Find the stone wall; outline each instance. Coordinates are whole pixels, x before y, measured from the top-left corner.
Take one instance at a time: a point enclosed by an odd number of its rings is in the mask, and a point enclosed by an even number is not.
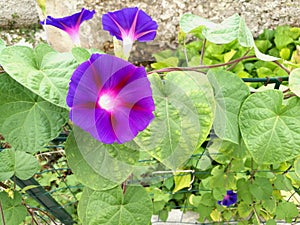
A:
[[[208,1],[200,0],[121,0],[108,0],[47,0],[47,13],[55,17],[65,16],[79,11],[83,7],[96,10],[96,14],[93,19],[84,23],[81,30],[81,38],[83,47],[89,47],[102,48],[104,43],[112,39],[106,31],[102,31],[101,24],[101,15],[106,12],[120,9],[124,7],[130,7],[137,6],[147,12],[152,18],[158,22],[159,26],[157,38],[154,42],[148,44],[152,47],[173,46],[177,36],[179,18],[183,13],[190,12],[212,20],[218,22],[231,15],[237,13],[245,17],[246,21],[252,32],[256,35],[265,28],[272,28],[278,25],[288,24],[294,26],[300,26],[300,20],[299,13],[300,9],[299,0],[236,0],[212,0]],[[10,19],[11,14],[15,12],[23,18],[20,22],[35,22],[36,14],[36,9],[33,5],[34,0],[14,0],[8,1],[0,0],[0,7],[4,8],[6,12],[6,16]],[[47,25],[48,36],[49,42],[56,48],[61,51],[65,51],[71,48],[72,44],[68,36],[62,32]],[[13,4],[13,2],[18,2],[18,4]],[[26,19],[28,15],[31,19]],[[3,16],[0,20],[4,21]]]
[[[36,5],[36,1],[34,0],[0,0],[0,28],[13,28],[25,26],[29,26],[38,22],[39,18],[37,12]]]

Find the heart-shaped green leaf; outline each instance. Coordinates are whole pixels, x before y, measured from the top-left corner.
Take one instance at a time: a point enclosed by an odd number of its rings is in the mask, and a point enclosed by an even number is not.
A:
[[[183,32],[188,33],[193,30],[201,26],[207,27],[211,27],[211,28],[216,26],[217,24],[214,23],[206,19],[199,16],[188,13],[183,15],[182,16],[180,19],[180,28],[181,28]]]
[[[135,225],[150,224],[152,213],[152,208],[153,208],[151,200],[148,194],[144,188],[139,186],[127,186],[125,194],[122,193],[122,189],[119,187],[110,190],[104,191],[95,191],[85,187],[79,203],[78,210],[79,217],[82,223],[86,225],[128,225]]]
[[[1,74],[0,79],[0,130],[8,142],[16,149],[20,151],[31,152],[33,153],[42,150],[45,144],[57,136],[60,131],[62,126],[68,121],[68,111],[65,109],[52,104],[33,93],[23,86],[21,85],[6,74]]]
[[[215,99],[217,104],[216,107],[216,113],[214,123],[214,130],[218,137],[224,140],[227,140],[237,144],[239,143],[240,135],[238,124],[238,117],[241,105],[246,98],[250,93],[248,86],[235,74],[224,70],[209,70],[207,75],[210,82],[214,90]]]
[[[156,108],[155,111],[155,118],[147,129],[141,133],[135,140],[142,150],[146,150],[150,154],[168,167],[174,170],[184,163],[190,156],[205,140],[211,128],[215,106],[212,89],[208,81],[206,76],[200,74],[195,72],[173,72],[166,75],[163,80],[157,75],[149,76]]]
[[[289,87],[291,91],[295,93],[299,98],[300,96],[300,68],[298,68],[293,70],[292,70],[289,77]]]
[[[69,165],[71,167],[79,181],[91,188],[97,190],[106,190],[112,188],[126,180],[133,170],[133,165],[139,160],[139,151],[137,150],[138,146],[132,148],[133,142],[130,147],[124,144],[121,145],[117,144],[113,144],[109,145],[101,143],[82,130],[78,127],[74,126],[74,131],[68,138],[65,149]]]
[[[242,136],[244,140],[245,144],[255,161],[260,164],[266,163],[270,164],[283,162],[293,158],[300,154],[300,113],[299,115],[300,107],[300,99],[297,97],[293,97],[284,102],[283,101],[283,93],[277,90],[268,90],[256,93],[249,96],[244,102],[240,110],[239,123]]]
[[[20,224],[25,218],[27,214],[27,210],[26,210],[25,206],[22,205],[22,200],[21,196],[18,192],[14,192],[14,197],[10,198],[6,192],[0,192],[0,200],[3,212],[3,216],[1,212],[0,215],[0,221],[5,221],[5,225],[13,225]]]
[[[38,163],[35,157],[27,153],[19,151],[16,151],[12,149],[7,149],[5,150],[0,152],[0,180],[6,180],[10,178],[14,175],[15,175],[19,178],[24,180],[28,179],[33,176],[38,169]]]
[[[0,63],[4,69],[10,76],[30,90],[48,101],[62,107],[67,107],[65,101],[70,80],[71,75],[78,64],[70,53],[60,53],[56,52],[47,45],[39,45],[34,50],[25,46],[11,46],[6,48],[1,51],[0,59]]]

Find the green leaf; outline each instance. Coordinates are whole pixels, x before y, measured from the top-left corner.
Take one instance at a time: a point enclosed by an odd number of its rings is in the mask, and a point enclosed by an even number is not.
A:
[[[252,203],[252,197],[249,189],[250,185],[251,184],[249,180],[245,180],[244,178],[237,180],[237,186],[238,200],[243,200],[245,203],[250,204]]]
[[[202,170],[202,171],[206,170],[212,165],[212,161],[210,157],[208,155],[204,154],[203,153],[199,159],[198,158],[197,165],[197,169]]]
[[[177,67],[179,62],[179,59],[176,57],[171,57],[167,58],[155,63],[152,63],[151,66],[153,69],[160,69],[168,67]]]
[[[193,194],[192,193],[189,197],[189,203],[192,205],[197,207],[197,206],[201,204],[201,201],[202,197],[197,195],[197,196]]]
[[[78,127],[74,126],[72,134],[68,137],[65,149],[69,165],[80,182],[95,190],[106,190],[112,188],[126,180],[133,170],[133,165],[138,161],[139,155],[138,151],[124,145],[120,145],[116,144],[108,145],[99,142],[87,133],[82,130]]]
[[[23,180],[29,179],[31,177],[37,172],[39,164],[38,163],[35,157],[27,153],[19,151],[16,151],[12,149],[7,149],[5,150],[0,152],[0,180],[6,180],[10,178],[14,175]]]
[[[215,27],[216,25],[216,24],[206,19],[199,16],[187,13],[188,14],[184,14],[181,16],[179,24],[180,24],[180,28],[186,33],[188,33],[197,28],[201,26],[208,27]]]
[[[1,52],[4,48],[6,48],[6,46],[5,42],[1,39],[0,40],[0,54]]]
[[[217,104],[216,109],[216,113],[214,123],[214,130],[218,137],[224,140],[230,141],[237,144],[239,143],[240,134],[238,124],[238,117],[241,105],[250,93],[248,86],[238,77],[234,74],[230,72],[223,70],[209,70],[207,74],[209,80],[213,88],[216,102]]]
[[[284,162],[297,156],[300,154],[300,125],[298,121],[300,120],[300,99],[296,97],[289,98],[283,105],[283,93],[277,90],[267,90],[261,92],[255,93],[249,96],[244,102],[240,111],[239,122],[241,133],[247,148],[256,162],[260,164],[266,163],[268,164]]]
[[[284,49],[283,47],[280,51],[280,56],[281,58],[286,60],[290,59],[291,52],[289,48],[285,47]]]
[[[252,211],[252,207],[248,204],[244,202],[240,202],[242,203],[238,204],[238,208],[237,208],[239,216],[242,218],[247,218],[250,214]]]
[[[11,46],[2,50],[0,57],[0,63],[8,74],[17,81],[36,94],[52,103],[62,107],[67,107],[65,102],[71,75],[78,64],[76,62],[71,53],[59,53],[51,50],[49,46],[41,45],[34,50],[28,47],[22,46]]]
[[[300,157],[298,157],[294,162],[294,166],[296,175],[300,178]]]
[[[91,54],[89,52],[87,49],[79,47],[76,47],[72,48],[72,53],[74,57],[77,61],[79,63],[81,63],[89,59]]]
[[[293,187],[290,179],[285,176],[281,174],[277,174],[279,175],[276,175],[276,178],[274,182],[274,185],[276,189],[281,190],[290,191],[295,189]]]
[[[225,63],[231,60],[234,55],[235,55],[237,51],[233,49],[230,50],[230,51],[224,54],[224,61]]]
[[[175,173],[174,176],[174,180],[175,186],[173,192],[174,193],[175,193],[180,190],[185,188],[189,188],[190,187],[191,179],[191,174],[187,173],[189,174],[183,173]]]
[[[275,37],[274,41],[277,48],[280,50],[285,47],[289,44],[293,42],[293,39],[287,35],[286,36],[285,32],[275,32]]]
[[[13,225],[20,224],[25,218],[27,214],[27,210],[26,210],[25,206],[22,205],[22,200],[21,196],[18,192],[14,192],[14,194],[13,198],[11,198],[4,192],[0,192],[0,201],[1,203],[4,216],[4,220],[6,225]],[[3,221],[3,218],[1,212],[0,215],[0,221]]]
[[[82,223],[82,224],[89,225],[95,224],[100,225],[104,225],[129,224],[134,225],[149,224],[151,220],[152,212],[152,203],[150,198],[144,188],[139,186],[127,186],[125,194],[122,193],[122,189],[119,187],[105,191],[95,191],[85,187],[81,198],[79,203],[78,210],[79,217]]]
[[[279,202],[278,206],[277,207],[275,215],[276,215],[276,219],[285,219],[287,223],[288,222],[292,222],[291,221],[293,218],[298,216],[299,214],[298,210],[295,204],[291,202]]]
[[[142,150],[146,151],[168,167],[174,170],[180,167],[205,140],[211,128],[213,119],[214,105],[214,101],[211,87],[205,75],[193,72],[183,73],[185,72],[173,72],[167,74],[162,81],[158,75],[149,76],[153,93],[153,96],[156,108],[155,113],[155,118],[147,129],[139,134],[135,140]]]
[[[44,16],[46,16],[47,15],[46,10],[46,0],[37,0],[38,5],[40,8]]]
[[[0,77],[0,123],[0,130],[5,137],[7,142],[8,142],[16,149],[20,151],[30,152],[33,153],[41,150],[41,148],[51,140],[57,136],[61,129],[61,128],[66,122],[68,118],[68,112],[67,110],[54,105],[36,95],[18,83],[6,74],[2,74]]]
[[[216,187],[223,188],[224,188],[224,191],[226,191],[225,186],[226,178],[224,172],[224,168],[221,167],[221,166],[217,166],[213,168],[211,172],[212,177],[211,178],[210,183],[211,181],[211,187],[218,188]]]
[[[269,219],[266,223],[266,225],[276,225],[277,224],[275,220],[273,219]]]
[[[272,194],[272,189],[273,191],[272,185],[268,179],[260,177],[256,177],[253,183],[250,184],[249,189],[251,194],[258,200],[264,200],[269,199]]]
[[[267,213],[273,214],[275,212],[276,208],[276,202],[275,198],[271,198],[273,199],[267,199],[262,201],[262,204],[264,208],[269,212]]]
[[[197,211],[199,214],[199,221],[201,222],[205,222],[207,218],[208,219],[212,219],[210,217],[211,211],[212,213],[213,208],[212,206],[208,206],[200,204],[197,209]]]
[[[268,49],[272,47],[272,43],[268,40],[255,40],[255,44],[259,50],[260,51],[263,53],[265,53],[269,50]]]
[[[291,91],[295,93],[299,98],[300,96],[300,68],[295,68],[297,69],[292,70],[289,76],[289,87]]]
[[[240,16],[237,14],[235,14],[230,17],[226,18],[222,23],[218,24],[217,25],[207,29],[203,30],[203,34],[208,41],[218,44],[225,44],[230,42],[238,38],[238,33],[240,21]]]
[[[255,53],[256,57],[261,60],[266,61],[275,61],[279,59],[279,58],[272,56],[264,54],[261,52],[259,50],[254,43],[253,46]]]
[[[247,26],[244,18],[240,18],[239,24],[238,37],[238,41],[241,46],[246,47],[252,47],[254,43],[253,42],[253,36],[250,30]]]

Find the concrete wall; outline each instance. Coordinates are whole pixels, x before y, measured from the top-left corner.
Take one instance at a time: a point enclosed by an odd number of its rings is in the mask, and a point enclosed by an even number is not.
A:
[[[0,0],[0,28],[13,28],[25,26],[28,26],[32,24],[36,24],[39,18],[37,13],[36,4],[35,0]]]

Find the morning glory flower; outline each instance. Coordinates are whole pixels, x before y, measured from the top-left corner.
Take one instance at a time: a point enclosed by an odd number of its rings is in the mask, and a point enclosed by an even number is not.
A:
[[[95,13],[95,10],[91,11],[88,10],[84,8],[82,8],[81,12],[76,13],[70,16],[65,17],[61,18],[54,18],[50,16],[49,16],[44,20],[40,22],[40,24],[45,25],[51,25],[56,27],[66,32],[70,37],[75,44],[78,45],[80,44],[79,31],[80,26],[82,22],[92,19]]]
[[[218,201],[218,204],[228,207],[231,205],[235,204],[237,201],[237,193],[236,193],[231,190],[230,190],[226,192],[228,193],[224,196],[224,197],[222,201]]]
[[[148,15],[142,10],[141,10],[136,7],[131,8],[124,8],[124,9],[112,12],[107,12],[109,13],[103,15],[102,20],[103,29],[109,31],[111,35],[115,37],[119,40],[123,41],[123,46],[125,55],[129,53],[132,47],[132,44],[137,40],[141,42],[145,42],[150,41],[154,39],[156,35],[156,31],[158,27],[157,23]]]
[[[155,108],[152,96],[152,92],[148,78],[144,67],[137,67],[130,63],[114,56],[103,54],[93,54],[88,61],[86,61],[79,65],[72,75],[67,98],[67,105],[71,108],[70,117],[73,123],[89,133],[96,139],[106,144],[117,143],[123,143],[131,140],[141,131],[145,129],[154,118],[153,112]]]

